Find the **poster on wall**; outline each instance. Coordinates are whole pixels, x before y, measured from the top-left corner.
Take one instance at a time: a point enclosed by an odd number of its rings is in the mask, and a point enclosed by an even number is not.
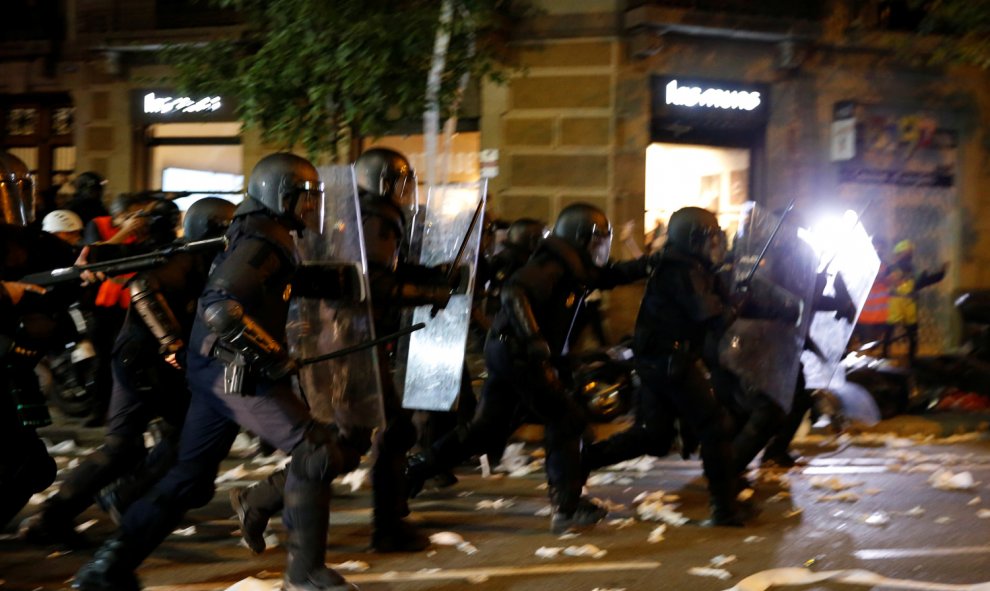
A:
[[[878,252],[882,260],[891,260],[890,247],[908,238],[914,245],[914,265],[917,270],[934,269],[956,258],[959,229],[957,174],[958,156],[958,123],[951,113],[887,108],[877,105],[859,105],[855,107],[856,145],[854,158],[837,163],[839,199],[848,203],[870,204],[862,220],[876,243],[888,245],[886,252]],[[942,353],[952,342],[951,328],[954,314],[950,295],[951,280],[918,292],[919,352],[923,355]]]

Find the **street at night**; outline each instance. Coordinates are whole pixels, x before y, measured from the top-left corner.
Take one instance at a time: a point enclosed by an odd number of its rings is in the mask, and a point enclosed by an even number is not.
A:
[[[347,571],[348,578],[366,589],[586,590],[689,589],[700,591],[729,589],[757,572],[786,567],[808,568],[802,574],[860,568],[897,581],[878,581],[864,588],[899,589],[974,589],[990,580],[990,443],[984,434],[972,433],[924,442],[889,435],[865,434],[838,438],[813,436],[803,439],[800,449],[810,463],[786,472],[752,472],[760,514],[745,528],[703,528],[692,522],[707,515],[706,497],[698,461],[640,459],[625,465],[625,469],[597,472],[590,481],[590,494],[613,506],[606,523],[574,537],[549,534],[543,470],[538,468],[524,475],[483,478],[478,467],[463,466],[458,472],[460,483],[445,490],[426,490],[412,504],[414,520],[431,533],[450,532],[423,554],[381,554],[368,552],[370,490],[350,491],[350,483],[335,482],[327,560]],[[190,513],[187,520],[137,572],[149,590],[201,591],[224,590],[249,577],[261,580],[255,588],[244,583],[236,589],[277,589],[286,554],[280,545],[255,558],[240,544],[226,491],[266,475],[272,466],[251,458],[230,458],[224,463],[216,496],[207,507]],[[64,553],[27,546],[8,533],[1,542],[3,589],[63,589],[90,553],[86,550]],[[85,532],[94,542],[112,533],[112,525],[105,515],[92,508],[79,521],[97,520]],[[854,589],[851,583],[828,582],[796,587],[802,589]],[[284,540],[285,530],[276,519],[267,537]],[[664,532],[654,533],[664,522],[641,519],[636,508],[648,517],[669,519]],[[678,527],[677,512],[692,521]],[[60,466],[69,463],[73,455],[60,455]],[[739,591],[767,588],[755,584]]]

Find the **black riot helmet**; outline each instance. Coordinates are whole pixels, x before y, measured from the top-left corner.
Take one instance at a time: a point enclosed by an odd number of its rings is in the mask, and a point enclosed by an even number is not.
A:
[[[172,242],[176,239],[176,233],[180,216],[180,210],[174,202],[169,200],[156,198],[149,201],[149,202],[139,215],[148,218],[148,237],[151,244],[160,245]]]
[[[546,236],[547,230],[544,224],[537,220],[530,218],[521,218],[512,222],[507,229],[505,242],[529,253],[535,252],[537,246],[542,239]]]
[[[107,181],[98,173],[91,171],[87,171],[79,174],[73,182],[76,191],[76,195],[80,198],[91,198],[102,199]]]
[[[685,207],[673,213],[670,218],[667,230],[667,245],[679,252],[697,257],[713,264],[720,264],[725,254],[724,236],[714,213],[708,210],[697,207]]]
[[[408,159],[398,151],[380,147],[367,150],[360,155],[354,164],[357,185],[361,192],[376,198],[390,201],[399,208],[408,223],[415,215],[418,207],[417,184],[416,174]]]
[[[191,205],[186,212],[183,222],[183,232],[185,241],[190,242],[219,237],[224,235],[231,222],[236,206],[229,201],[216,197],[207,197],[198,200]]]
[[[16,225],[26,225],[34,221],[34,206],[35,202],[34,183],[27,166],[22,160],[11,154],[2,151],[0,155],[0,221]]]
[[[295,230],[302,230],[305,226],[304,216],[313,210],[322,212],[324,195],[322,182],[314,165],[304,158],[290,153],[277,153],[265,157],[256,164],[249,178],[247,196],[262,206]]]
[[[595,266],[602,266],[607,263],[610,252],[612,233],[611,225],[604,211],[592,205],[585,203],[575,203],[564,208],[559,215],[553,227],[552,234],[557,237],[565,240],[580,249],[588,252]]]

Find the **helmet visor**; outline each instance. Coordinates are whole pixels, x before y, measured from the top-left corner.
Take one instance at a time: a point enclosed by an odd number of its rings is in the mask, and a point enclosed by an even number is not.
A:
[[[592,236],[588,247],[593,263],[599,267],[606,265],[609,259],[611,247],[612,237],[611,231],[596,231]]]
[[[292,216],[301,221],[307,230],[319,233],[323,233],[325,210],[325,197],[324,186],[323,182],[305,181],[299,184]]]
[[[398,175],[389,182],[391,186],[386,188],[390,191],[394,203],[400,207],[406,217],[407,223],[415,219],[419,209],[417,176],[414,173]]]
[[[702,254],[714,265],[719,265],[723,263],[725,259],[727,247],[724,235],[720,230],[713,230],[707,234]]]

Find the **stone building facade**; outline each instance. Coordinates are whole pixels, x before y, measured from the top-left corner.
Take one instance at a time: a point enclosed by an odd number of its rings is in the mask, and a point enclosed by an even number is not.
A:
[[[990,286],[990,196],[985,195],[990,122],[990,86],[985,72],[961,67],[922,66],[930,41],[899,30],[891,11],[906,3],[886,1],[746,2],[739,0],[540,0],[540,10],[515,32],[513,45],[520,66],[505,85],[482,83],[473,122],[475,150],[497,150],[498,175],[489,180],[490,210],[501,218],[532,217],[550,222],[562,207],[579,200],[602,206],[618,226],[633,227],[632,242],[642,246],[653,224],[663,219],[651,193],[681,186],[676,165],[657,173],[651,150],[701,145],[743,160],[722,179],[702,178],[701,197],[723,205],[728,226],[739,199],[752,199],[774,209],[794,200],[800,211],[863,209],[866,230],[891,244],[906,237],[915,241],[921,268],[950,262],[948,278],[923,296],[923,352],[950,348],[957,333],[951,298],[958,289]],[[152,58],[162,43],[237,34],[236,21],[190,0],[48,0],[65,21],[31,25],[19,39],[0,40],[0,147],[17,150],[40,146],[33,165],[46,172],[42,187],[56,185],[74,171],[95,170],[108,176],[111,193],[157,187],[149,174],[149,146],[182,143],[169,138],[148,138],[157,120],[137,109],[147,91],[167,92],[165,69]],[[191,144],[239,145],[236,168],[241,174],[267,150],[254,135],[227,131],[212,138],[184,138]],[[607,296],[611,337],[629,332],[639,303],[637,287]],[[27,105],[39,106],[48,127],[31,137],[12,134],[11,114]],[[717,106],[690,105],[664,94],[670,88],[715,92]],[[750,112],[729,100],[757,92],[760,104]],[[73,109],[71,131],[51,125],[65,107]],[[188,119],[235,123],[227,110]],[[616,232],[615,254],[632,256]],[[61,42],[44,38],[63,30]]]

